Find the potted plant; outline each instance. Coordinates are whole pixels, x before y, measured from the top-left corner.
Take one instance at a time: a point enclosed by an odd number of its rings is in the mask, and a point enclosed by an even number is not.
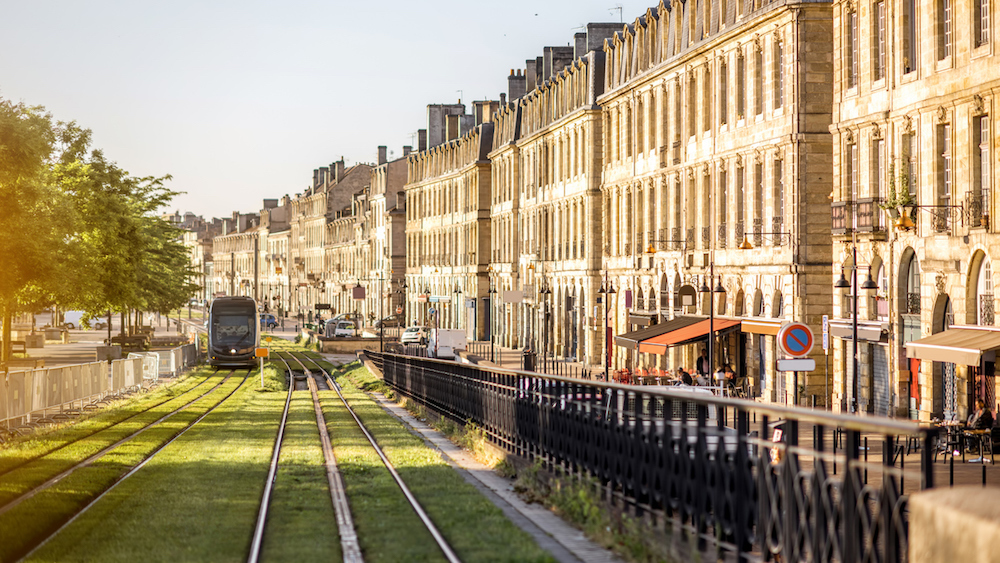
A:
[[[895,163],[891,163],[889,168],[888,189],[888,195],[885,201],[879,205],[889,216],[895,224],[899,225],[901,216],[910,215],[911,220],[916,208],[916,201],[909,189],[910,181],[909,175],[905,166],[901,166],[897,175]]]

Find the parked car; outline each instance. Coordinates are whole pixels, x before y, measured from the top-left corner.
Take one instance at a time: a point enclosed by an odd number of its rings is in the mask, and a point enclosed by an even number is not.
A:
[[[419,344],[423,345],[427,343],[429,335],[429,331],[428,327],[422,326],[411,326],[404,330],[400,338],[400,342],[403,344]]]
[[[265,313],[260,315],[260,324],[261,328],[266,329],[271,329],[278,326],[278,322],[274,314]]]
[[[335,337],[357,337],[358,335],[357,325],[353,321],[347,320],[338,320],[336,321],[330,321],[327,326],[334,325],[332,336]]]
[[[71,329],[81,328],[81,320],[85,313],[82,311],[74,311],[66,311],[63,316],[63,327]]]
[[[107,320],[96,320],[92,322],[92,327],[96,330],[105,330],[108,328],[108,324]]]
[[[398,315],[390,315],[380,320],[375,323],[375,328],[390,327],[399,327],[403,325],[404,321],[402,317]]]

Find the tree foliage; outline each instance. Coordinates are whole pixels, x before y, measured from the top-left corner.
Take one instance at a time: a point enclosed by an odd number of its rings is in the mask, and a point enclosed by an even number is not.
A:
[[[102,151],[91,148],[91,132],[71,123],[56,122],[43,108],[0,100],[0,273],[0,307],[4,315],[4,343],[8,343],[11,314],[53,304],[84,310],[91,316],[134,310],[165,312],[183,305],[194,292],[189,263],[177,229],[155,214],[178,193],[164,187],[170,177],[134,177],[106,157]],[[8,344],[4,346],[3,360],[7,358]]]

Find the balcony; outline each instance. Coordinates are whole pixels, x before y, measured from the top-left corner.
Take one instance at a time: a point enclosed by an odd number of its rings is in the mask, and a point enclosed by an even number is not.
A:
[[[721,249],[725,249],[727,246],[727,225],[725,222],[721,222],[718,226],[717,241],[717,248]]]
[[[711,245],[711,228],[707,226],[702,227],[702,248],[709,248]]]
[[[850,212],[849,206],[851,202],[843,201],[832,203],[832,234],[839,235],[849,234]]]
[[[763,226],[763,219],[758,217],[753,219],[753,243],[755,247],[759,247],[763,245]]]
[[[880,205],[882,202],[882,198],[866,198],[858,200],[857,209],[857,228],[858,232],[879,232],[884,231],[883,218]]]
[[[772,217],[772,226],[771,230],[773,239],[773,246],[783,246],[785,243],[785,235],[778,233],[782,233],[784,228],[784,220],[783,216]]]
[[[974,191],[968,191],[966,194],[966,211],[969,221],[969,226],[975,228],[989,228],[989,213],[988,215],[989,203],[988,192]]]

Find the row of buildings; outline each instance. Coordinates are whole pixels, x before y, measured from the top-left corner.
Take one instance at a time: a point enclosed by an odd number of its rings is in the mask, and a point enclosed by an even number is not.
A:
[[[399,312],[410,323],[466,329],[470,338],[614,369],[691,369],[713,330],[712,365],[730,364],[760,400],[915,418],[964,416],[977,397],[996,407],[994,364],[1000,336],[995,325],[992,256],[1000,252],[993,214],[997,139],[993,106],[1000,89],[1000,62],[992,41],[993,0],[689,0],[659,3],[628,24],[589,24],[567,47],[551,47],[508,76],[508,91],[496,101],[431,106],[416,148],[391,161],[381,146],[376,163],[345,167],[342,160],[314,171],[311,186],[294,197],[266,201],[259,214],[239,215],[190,232],[192,259],[205,275],[205,296],[246,293],[281,314],[356,313],[369,320]],[[816,332],[813,372],[777,372],[778,328],[789,321],[805,322]]]

